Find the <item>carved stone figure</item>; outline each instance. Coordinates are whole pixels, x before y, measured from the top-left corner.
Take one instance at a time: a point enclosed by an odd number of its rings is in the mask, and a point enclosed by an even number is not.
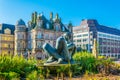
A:
[[[45,64],[45,65],[54,64],[66,64],[70,63],[71,64],[75,62],[73,61],[72,57],[75,52],[75,48],[76,50],[75,44],[73,44],[72,40],[71,42],[72,38],[71,40],[72,36],[70,32],[68,32],[66,33],[62,36],[58,37],[56,41],[56,45],[55,48],[50,45],[49,43],[45,43],[43,46],[43,50],[49,55],[49,57],[46,63]]]

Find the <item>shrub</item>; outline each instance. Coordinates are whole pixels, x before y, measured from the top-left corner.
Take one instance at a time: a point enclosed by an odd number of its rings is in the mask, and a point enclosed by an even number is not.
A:
[[[91,53],[85,52],[78,52],[80,53],[76,53],[73,57],[73,58],[78,65],[77,65],[79,70],[82,72],[79,73],[85,73],[87,71],[89,73],[96,73],[97,71],[97,66],[96,68],[97,64],[97,60],[98,61]],[[80,69],[81,69],[82,70],[80,70]]]
[[[11,80],[12,79],[19,80],[19,76],[20,77],[18,73],[12,72],[6,73],[8,72],[3,72],[5,73],[0,73],[0,79],[5,80]]]
[[[28,60],[23,57],[22,55],[20,56],[14,56],[7,55],[3,56],[0,56],[0,70],[1,74],[4,73],[8,74],[9,72],[9,76],[11,74],[11,75],[15,73],[19,75],[20,77],[25,78],[28,73],[32,72],[32,71],[37,69],[35,65],[36,64],[36,60],[32,59],[28,59]],[[14,73],[11,73],[12,71]]]
[[[26,80],[38,80],[38,76],[37,71],[33,71],[27,75]]]
[[[75,60],[75,64],[65,64],[63,65],[61,64],[57,66],[43,66],[44,61],[40,60],[36,60],[32,58],[30,59],[25,59],[22,55],[20,56],[7,56],[9,55],[4,56],[0,56],[0,79],[4,80],[8,79],[10,80],[12,79],[19,80],[19,78],[27,78],[27,80],[34,80],[41,79],[48,78],[48,79],[52,76],[62,77],[60,78],[64,79],[64,76],[70,76],[68,77],[76,76],[84,74],[91,74],[98,73],[102,73],[103,75],[108,74],[115,72],[120,73],[120,65],[113,63],[110,58],[106,59],[105,57],[98,56],[98,58],[95,58],[91,53],[85,52],[79,52],[75,54],[74,53],[73,59]]]
[[[77,73],[78,74],[80,73],[85,74],[83,73],[87,74],[96,73],[101,73],[103,75],[116,74],[120,73],[120,69],[118,65],[113,62],[110,58],[107,58],[103,56],[98,56],[98,58],[95,58],[91,53],[85,52],[78,52],[80,53],[76,53],[73,57],[75,61],[77,64],[78,65],[74,66],[73,70],[75,70],[75,75]]]

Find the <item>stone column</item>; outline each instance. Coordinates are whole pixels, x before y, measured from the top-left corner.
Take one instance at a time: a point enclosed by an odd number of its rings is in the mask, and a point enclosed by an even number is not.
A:
[[[98,54],[97,45],[97,40],[95,38],[94,41],[92,53],[95,57],[96,58],[98,58]]]

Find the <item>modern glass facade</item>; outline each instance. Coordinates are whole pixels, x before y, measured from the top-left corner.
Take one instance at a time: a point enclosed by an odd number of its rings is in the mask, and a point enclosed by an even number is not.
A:
[[[113,28],[105,26],[98,24],[99,23],[95,20],[90,19],[86,20],[83,20],[80,25],[81,26],[73,27],[73,35],[74,33],[73,38],[74,42],[76,45],[76,46],[81,48],[81,50],[83,50],[92,51],[93,45],[93,40],[96,39],[97,41],[98,47],[98,51],[100,55],[108,56],[113,57],[120,58],[120,30]]]
[[[88,50],[89,46],[91,46],[93,43],[92,39],[93,35],[92,37],[92,32],[89,33],[87,32],[83,33],[78,33],[80,34],[74,33],[73,39],[75,40],[73,40],[77,47],[79,47],[83,50],[87,50],[86,49]],[[89,39],[90,39],[90,40],[89,41]],[[90,50],[91,52],[91,49]]]
[[[106,33],[100,32],[98,32],[97,35],[98,35],[97,39],[99,44],[99,53],[102,55],[114,57],[119,57],[120,53],[120,36]]]

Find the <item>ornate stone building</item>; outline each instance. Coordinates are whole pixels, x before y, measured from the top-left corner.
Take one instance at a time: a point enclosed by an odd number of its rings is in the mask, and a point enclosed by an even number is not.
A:
[[[61,21],[61,19],[57,13],[54,19],[53,17],[53,13],[50,13],[50,18],[49,20],[47,19],[46,18],[42,13],[38,15],[37,12],[33,12],[35,13],[32,13],[31,19],[28,23],[28,25],[27,27],[25,23],[22,19],[18,20],[16,25],[15,32],[15,53],[18,54],[22,54],[20,53],[24,54],[27,53],[28,50],[28,53],[36,57],[37,58],[38,58],[42,59],[46,57],[46,55],[47,54],[43,53],[42,46],[45,42],[49,43],[54,46],[55,46],[56,41],[56,37],[57,38],[63,34],[64,33],[68,31],[72,32],[72,26],[70,22],[68,25],[64,25]]]
[[[0,56],[2,54],[6,55],[7,54],[13,55],[14,53],[14,34],[15,26],[14,25],[6,24],[0,24]]]
[[[27,31],[26,33],[27,29],[27,28],[24,21],[21,19],[17,21],[15,28],[15,54],[21,55],[19,54],[24,53],[25,53],[27,45]]]

